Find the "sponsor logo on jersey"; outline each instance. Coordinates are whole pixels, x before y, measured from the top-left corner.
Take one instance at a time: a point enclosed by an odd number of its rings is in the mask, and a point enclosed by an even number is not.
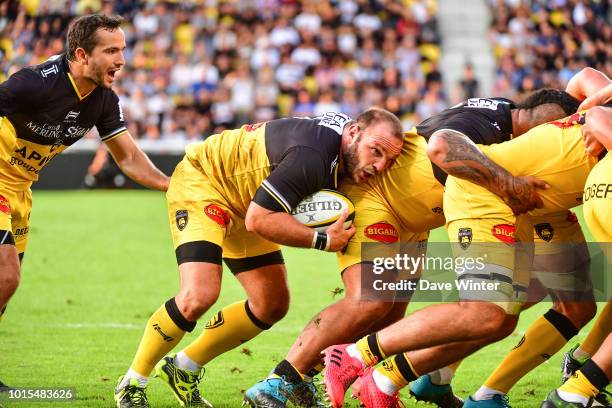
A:
[[[433,213],[437,214],[441,214],[443,213],[443,209],[440,207],[435,207],[431,209]]]
[[[581,125],[585,123],[585,113],[576,113],[560,120],[549,122],[553,125],[563,129],[572,127],[576,125]]]
[[[465,103],[464,107],[471,108],[481,108],[493,110],[497,110],[498,105],[503,104],[508,104],[507,102],[499,100],[495,100],[486,98],[469,98]],[[460,103],[457,107],[461,107]]]
[[[554,230],[551,224],[549,223],[539,223],[534,226],[537,235],[543,240],[547,242],[551,241],[554,235]]]
[[[513,244],[516,242],[515,237],[516,226],[509,224],[498,224],[493,226],[491,231],[492,235],[504,243]]]
[[[585,188],[583,201],[586,202],[593,198],[604,199],[608,198],[612,198],[612,183],[600,183],[598,184],[593,184]]]
[[[566,221],[573,223],[578,223],[578,219],[575,213],[571,211],[568,211],[567,218],[566,216]]]
[[[64,120],[64,122],[76,122],[76,119],[80,113],[79,111],[69,111]]]
[[[384,243],[393,243],[399,241],[399,234],[396,228],[392,225],[388,223],[384,222],[379,222],[368,226],[364,228],[364,235],[370,239]]]
[[[29,227],[26,227],[22,228],[17,228],[15,231],[15,236],[21,236],[26,235],[29,231]]]
[[[5,196],[0,195],[0,212],[10,215],[11,213],[11,209],[9,201],[4,197]]]
[[[204,328],[207,329],[213,329],[218,327],[224,324],[224,319],[223,315],[221,311],[219,311],[216,315],[211,318],[206,324]]]
[[[207,206],[204,210],[206,215],[221,226],[226,227],[230,220],[230,218],[226,211],[222,209],[216,205],[212,204]]]
[[[160,326],[157,323],[152,325],[153,329],[159,333],[162,337],[164,341],[168,342],[172,342],[174,339],[174,338],[167,335],[162,331]]]
[[[48,68],[41,70],[41,75],[45,78],[51,75],[57,74],[59,71],[58,67],[57,65],[53,65]]]
[[[322,115],[316,118],[319,119],[318,125],[326,127],[333,130],[341,136],[345,125],[352,119],[346,115],[341,113],[333,112],[327,112]]]
[[[177,210],[175,214],[177,228],[181,231],[183,231],[186,227],[188,223],[188,211],[186,210]]]
[[[458,235],[458,241],[462,249],[466,250],[470,245],[472,241],[473,237],[472,229],[470,228],[459,228]]]
[[[244,126],[245,131],[250,132],[252,132],[256,130],[265,124],[265,122],[258,122],[260,123],[248,124]]]
[[[124,122],[124,114],[120,102],[118,102],[119,119],[119,121]]]

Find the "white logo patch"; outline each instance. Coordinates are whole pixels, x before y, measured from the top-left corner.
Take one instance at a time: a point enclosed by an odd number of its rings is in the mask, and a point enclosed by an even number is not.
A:
[[[124,122],[124,116],[122,108],[120,103],[118,101],[119,116],[119,120],[122,122]]]
[[[66,122],[74,122],[80,113],[81,112],[69,111],[64,120]]]
[[[341,135],[344,127],[351,119],[346,115],[341,113],[333,112],[327,112],[322,115],[316,118],[320,118],[318,125],[330,128],[340,135]]]
[[[52,65],[52,66],[41,71],[41,75],[46,78],[48,76],[52,74],[57,74],[59,71],[57,65]]]
[[[493,110],[497,110],[498,105],[502,104],[506,105],[509,103],[502,101],[498,101],[490,99],[484,98],[471,98],[467,100],[465,107],[474,108],[481,108]]]

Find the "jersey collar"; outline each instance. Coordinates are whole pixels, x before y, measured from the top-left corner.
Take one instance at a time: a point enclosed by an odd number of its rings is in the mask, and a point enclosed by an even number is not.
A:
[[[70,72],[70,69],[67,58],[67,55],[65,54],[62,59],[62,62],[64,66],[65,70],[65,71],[75,93],[79,100],[80,101],[81,101],[88,97],[97,87],[94,87],[91,91],[84,95],[83,94],[82,96],[77,87],[73,77]]]

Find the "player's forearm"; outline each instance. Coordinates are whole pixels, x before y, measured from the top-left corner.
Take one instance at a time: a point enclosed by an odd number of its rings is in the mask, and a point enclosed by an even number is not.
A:
[[[505,196],[512,184],[513,176],[506,170],[491,160],[470,140],[461,134],[455,134],[451,131],[440,131],[433,135],[429,142],[428,153],[430,160],[448,174],[460,178],[468,180],[483,187],[500,196]]]
[[[127,157],[117,162],[118,165],[125,174],[131,179],[137,183],[142,185],[148,188],[163,191],[167,191],[169,183],[169,177],[159,170],[143,152],[138,149],[131,157]]]
[[[610,79],[602,72],[592,68],[588,67],[583,69],[571,78],[566,87],[566,92],[578,99],[581,100],[587,97],[591,97],[604,88],[610,83]]]
[[[612,132],[610,131],[612,128],[612,108],[609,108],[601,106],[590,108],[586,115],[586,122],[583,128],[583,133],[585,134],[589,133],[603,145],[608,151],[612,150]]]
[[[248,230],[256,233],[269,241],[284,245],[296,247],[311,248],[314,234],[313,230],[302,225],[289,214],[280,212],[274,212],[263,215],[251,219],[247,219],[246,226]]]

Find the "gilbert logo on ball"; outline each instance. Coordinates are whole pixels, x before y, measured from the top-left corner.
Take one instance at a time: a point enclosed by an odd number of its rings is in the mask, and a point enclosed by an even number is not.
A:
[[[303,200],[293,209],[292,214],[294,218],[304,225],[318,231],[323,232],[332,224],[337,221],[344,210],[348,210],[349,215],[344,225],[345,228],[349,228],[355,216],[355,211],[353,203],[345,196],[337,191],[325,189],[317,192],[307,197]]]

